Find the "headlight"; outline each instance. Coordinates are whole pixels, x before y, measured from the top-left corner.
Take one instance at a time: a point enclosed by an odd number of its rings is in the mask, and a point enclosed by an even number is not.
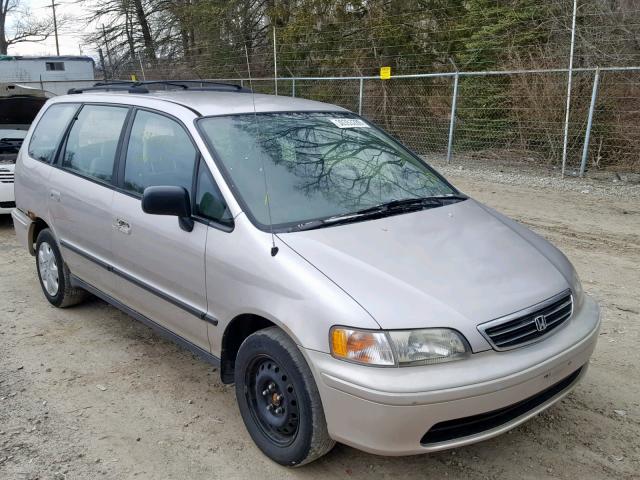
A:
[[[574,268],[572,278],[572,291],[574,298],[574,311],[580,308],[584,299],[584,293],[582,285],[577,273]]]
[[[470,353],[470,349],[465,339],[460,334],[453,330],[440,328],[416,330],[396,331],[369,331],[352,329],[344,327],[332,327],[330,334],[331,354],[337,358],[364,364],[382,366],[402,366],[423,365],[447,362],[466,358]]]
[[[433,329],[398,331],[390,331],[389,333],[400,366],[423,365],[452,361],[466,358],[470,352],[466,342],[460,334],[453,330],[437,328]]]

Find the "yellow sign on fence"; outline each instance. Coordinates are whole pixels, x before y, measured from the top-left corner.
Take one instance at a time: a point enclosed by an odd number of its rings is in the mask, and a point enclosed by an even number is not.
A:
[[[384,67],[380,67],[380,79],[385,80],[390,79],[391,77],[391,68],[390,66],[386,66]]]

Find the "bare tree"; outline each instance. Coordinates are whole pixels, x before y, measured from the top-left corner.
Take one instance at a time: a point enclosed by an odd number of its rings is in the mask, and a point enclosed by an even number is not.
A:
[[[26,42],[37,42],[45,40],[54,32],[53,22],[49,19],[39,19],[35,17],[28,8],[20,5],[20,0],[0,0],[0,54],[6,55],[9,47],[16,44]],[[11,16],[17,18],[13,23],[9,30],[8,20]]]

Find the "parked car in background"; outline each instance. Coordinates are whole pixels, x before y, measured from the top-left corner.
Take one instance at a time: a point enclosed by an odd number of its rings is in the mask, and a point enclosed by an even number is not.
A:
[[[14,165],[20,148],[30,126],[42,106],[51,95],[40,90],[9,83],[0,83],[0,214],[9,214],[15,206],[14,195]]]
[[[338,106],[295,98],[252,94],[241,87],[197,82],[197,88],[171,81],[162,86],[178,90],[154,91],[149,84],[105,85],[50,100],[27,135],[16,166],[16,208],[13,215],[17,238],[35,257],[40,283],[47,301],[58,307],[70,307],[91,292],[220,367],[222,382],[234,383],[240,412],[252,439],[267,456],[282,465],[301,466],[327,453],[337,441],[377,454],[402,455],[432,452],[485,440],[515,427],[564,397],[584,376],[598,336],[600,321],[598,304],[584,293],[574,267],[558,249],[523,226],[461,193],[415,154],[366,120]]]

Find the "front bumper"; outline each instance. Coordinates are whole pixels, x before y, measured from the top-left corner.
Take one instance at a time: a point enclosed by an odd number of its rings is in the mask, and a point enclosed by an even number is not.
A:
[[[333,439],[368,452],[387,455],[405,455],[437,451],[477,442],[500,434],[522,423],[564,397],[583,377],[597,340],[600,323],[600,312],[596,302],[587,296],[582,305],[563,328],[541,342],[507,352],[488,351],[475,354],[466,360],[422,367],[388,368],[367,367],[337,360],[325,353],[309,350],[304,352],[313,370],[322,400],[329,432]],[[434,425],[495,411],[518,404],[537,395],[540,400],[523,410],[511,410],[516,413],[502,423],[489,423],[486,429],[441,441],[420,443]],[[545,396],[538,395],[545,390],[551,393]],[[558,384],[555,390],[547,390]]]
[[[4,182],[0,180],[0,214],[9,214],[15,206],[14,187],[14,183]]]
[[[33,255],[35,254],[34,247],[29,240],[32,234],[32,228],[34,227],[34,223],[27,214],[16,208],[11,211],[16,236],[19,243]]]

